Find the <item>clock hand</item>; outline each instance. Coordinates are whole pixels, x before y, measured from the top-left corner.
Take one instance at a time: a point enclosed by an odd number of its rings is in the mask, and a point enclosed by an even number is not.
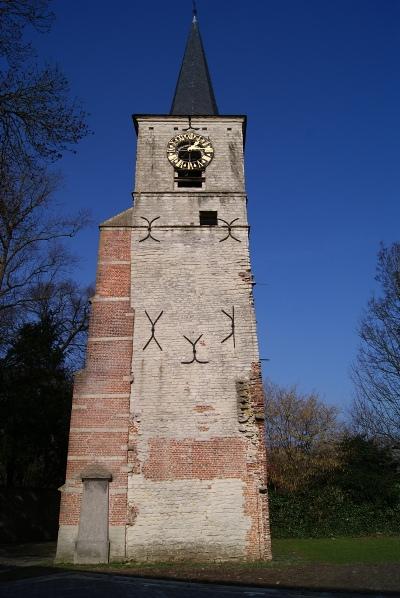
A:
[[[196,140],[196,142],[188,147],[188,150],[194,150],[199,149],[198,144],[199,146],[199,140]]]

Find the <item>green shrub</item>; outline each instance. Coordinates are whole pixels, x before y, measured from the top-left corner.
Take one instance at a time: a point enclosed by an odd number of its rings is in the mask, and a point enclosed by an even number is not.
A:
[[[326,485],[321,487],[309,489],[300,493],[282,494],[271,488],[269,493],[271,530],[273,537],[280,538],[320,537],[349,536],[354,535],[359,536],[375,534],[398,534],[400,527],[400,504],[384,507],[368,502],[356,503],[338,487]]]

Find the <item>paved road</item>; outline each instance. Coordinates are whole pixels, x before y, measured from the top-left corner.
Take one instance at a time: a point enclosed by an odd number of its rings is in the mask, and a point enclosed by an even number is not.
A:
[[[119,575],[101,574],[74,572],[63,572],[9,582],[0,583],[0,598],[153,598],[228,598],[249,597],[270,598],[338,598],[383,597],[381,593],[371,594],[349,593],[257,588],[166,581],[148,580]]]

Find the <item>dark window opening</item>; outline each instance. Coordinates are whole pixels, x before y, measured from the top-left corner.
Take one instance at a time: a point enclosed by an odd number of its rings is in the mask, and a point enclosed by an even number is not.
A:
[[[217,211],[200,211],[199,213],[200,221],[200,225],[217,226],[218,222]]]
[[[178,187],[194,187],[201,188],[203,183],[205,179],[203,175],[203,170],[188,170],[190,171],[182,170],[176,170],[176,179]]]

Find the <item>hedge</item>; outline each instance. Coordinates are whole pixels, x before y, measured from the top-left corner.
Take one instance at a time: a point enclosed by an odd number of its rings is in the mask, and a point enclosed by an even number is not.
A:
[[[271,532],[274,538],[327,537],[342,536],[359,536],[375,534],[400,534],[400,503],[393,506],[372,504],[368,502],[356,504],[340,489],[334,486],[327,486],[319,488],[310,489],[306,492],[289,494],[280,493],[271,488],[269,493]]]

